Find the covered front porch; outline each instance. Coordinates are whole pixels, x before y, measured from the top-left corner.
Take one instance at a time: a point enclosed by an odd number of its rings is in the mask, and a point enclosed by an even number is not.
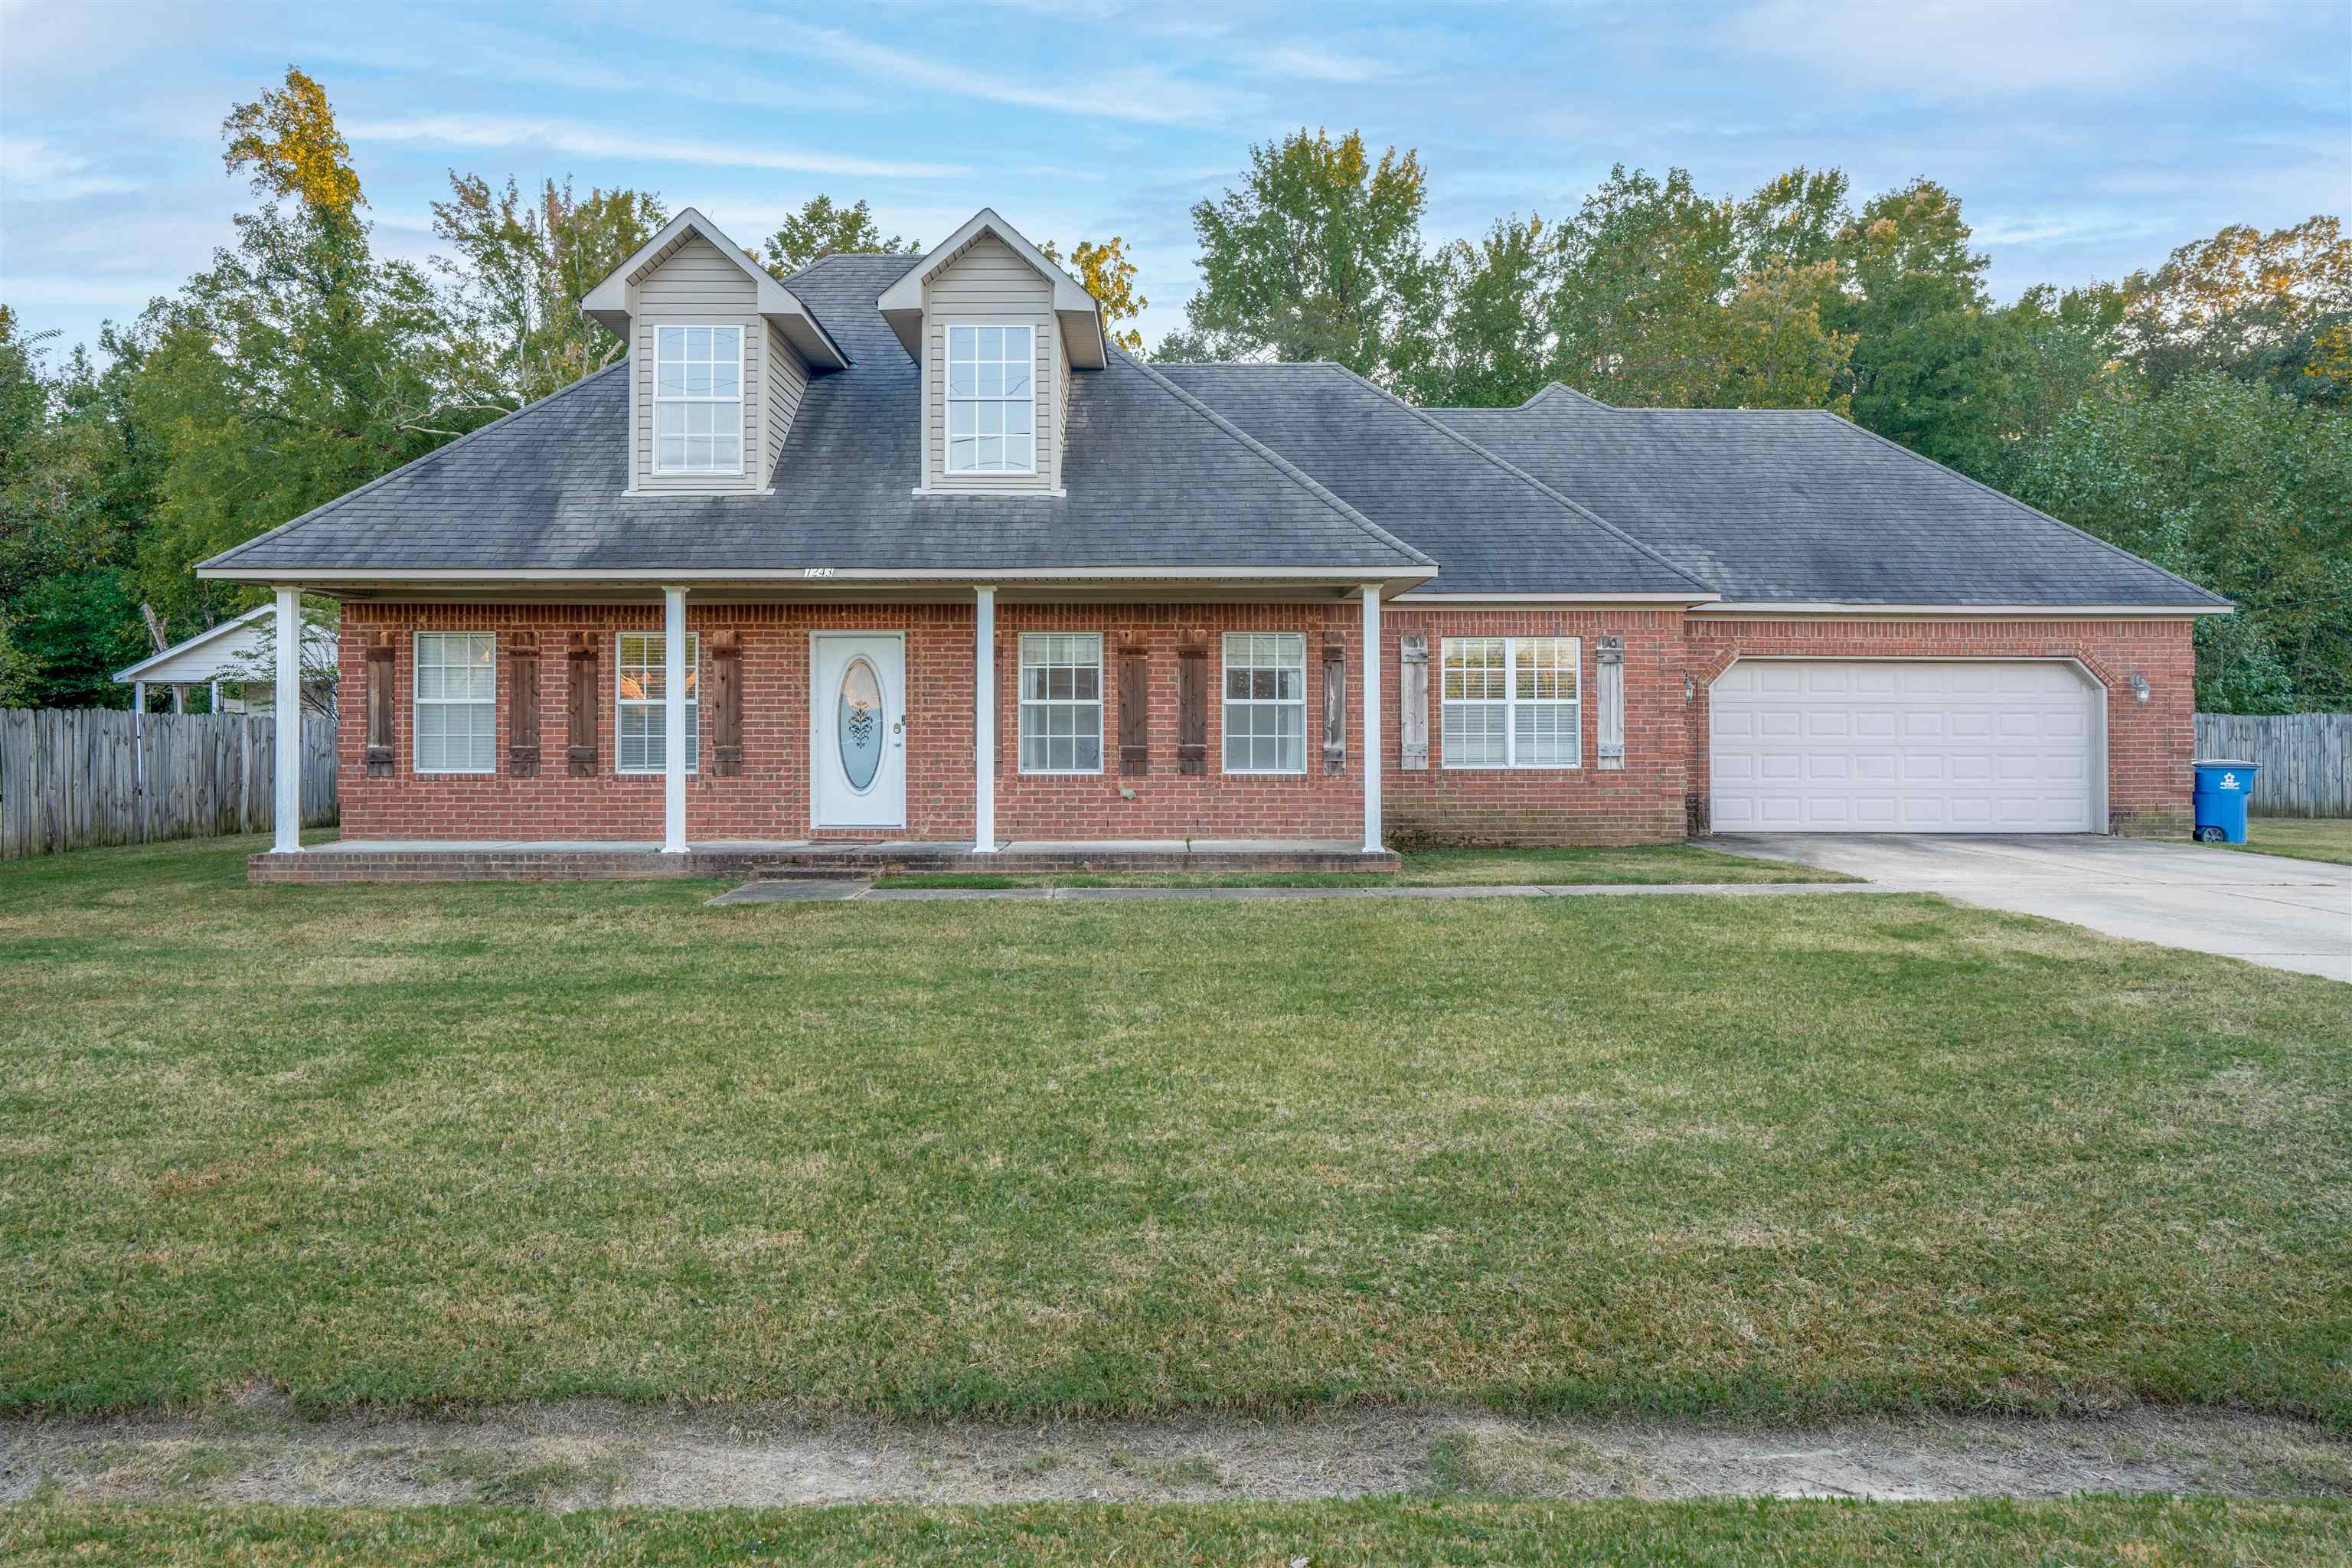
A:
[[[339,840],[290,852],[274,849],[248,859],[248,880],[275,883],[327,883],[354,881],[581,880],[871,874],[898,871],[1085,872],[1290,871],[1379,873],[1397,870],[1401,858],[1389,848],[1368,851],[1351,841],[1306,838],[1003,840],[983,847],[973,840],[716,840],[691,842],[676,852],[655,841],[383,839]]]

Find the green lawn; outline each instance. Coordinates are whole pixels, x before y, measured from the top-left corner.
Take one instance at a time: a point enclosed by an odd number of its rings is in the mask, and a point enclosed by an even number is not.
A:
[[[2230,847],[2244,851],[2352,866],[2352,819],[2251,817],[2248,823],[2249,843]]]
[[[1405,851],[1396,873],[1234,872],[1006,874],[988,873],[919,873],[886,878],[893,887],[1139,886],[1228,887],[1302,886],[1488,886],[1519,884],[1610,884],[1842,882],[1860,879],[1790,863],[1733,855],[1685,844],[1589,849],[1438,849]]]
[[[215,1401],[259,1381],[310,1408],[604,1394],[941,1415],[1296,1407],[1333,1401],[1481,1399],[1517,1408],[1792,1418],[1893,1408],[2096,1409],[2136,1400],[2207,1402],[2352,1420],[2352,1013],[2341,985],[1915,897],[1403,901],[705,906],[708,883],[247,887],[238,841],[78,854],[0,868],[0,1409],[83,1410]]]
[[[745,1511],[591,1510],[556,1516],[521,1509],[310,1510],[290,1508],[0,1510],[0,1552],[13,1563],[428,1564],[457,1562],[608,1564],[776,1562],[817,1568],[831,1564],[1101,1565],[1312,1564],[1314,1568],[1504,1563],[1690,1565],[1927,1563],[1989,1568],[2032,1562],[2081,1568],[2212,1563],[2323,1568],[2352,1562],[2352,1505],[2321,1503],[2090,1498],[2056,1502],[1858,1504],[1807,1501],[1657,1503],[1426,1502],[1383,1499],[1314,1504],[1038,1505],[972,1509],[898,1507]]]

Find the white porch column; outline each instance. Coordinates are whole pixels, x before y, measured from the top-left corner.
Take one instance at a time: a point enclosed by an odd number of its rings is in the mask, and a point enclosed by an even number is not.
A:
[[[664,797],[665,806],[663,853],[685,853],[688,849],[686,828],[686,778],[688,766],[686,688],[688,670],[684,606],[686,591],[681,585],[663,588],[665,616],[664,733],[665,737]]]
[[[276,589],[275,702],[273,715],[276,753],[273,853],[288,853],[300,850],[302,726],[300,692],[301,667],[300,591],[296,587],[280,586]]]
[[[1362,589],[1362,672],[1363,785],[1364,853],[1382,852],[1382,765],[1381,662],[1381,616],[1379,589],[1376,585]]]
[[[974,853],[994,853],[997,847],[994,791],[996,699],[994,659],[995,623],[994,588],[980,585],[976,591],[975,650],[975,795]]]

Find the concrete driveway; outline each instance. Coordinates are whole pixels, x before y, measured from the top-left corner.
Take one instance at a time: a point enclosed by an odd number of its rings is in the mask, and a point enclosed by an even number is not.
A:
[[[1786,860],[1846,873],[1898,889],[1942,893],[1962,901],[2071,921],[2110,935],[2237,958],[2352,983],[2352,868],[2182,843],[2084,836],[2013,836],[1733,834],[1704,841],[1730,852]]]

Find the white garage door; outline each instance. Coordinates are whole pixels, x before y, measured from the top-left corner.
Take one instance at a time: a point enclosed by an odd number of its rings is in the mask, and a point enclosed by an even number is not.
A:
[[[2095,832],[2096,695],[2072,665],[2053,662],[1742,660],[1732,665],[1710,689],[1711,825],[1717,831],[1923,832]]]

